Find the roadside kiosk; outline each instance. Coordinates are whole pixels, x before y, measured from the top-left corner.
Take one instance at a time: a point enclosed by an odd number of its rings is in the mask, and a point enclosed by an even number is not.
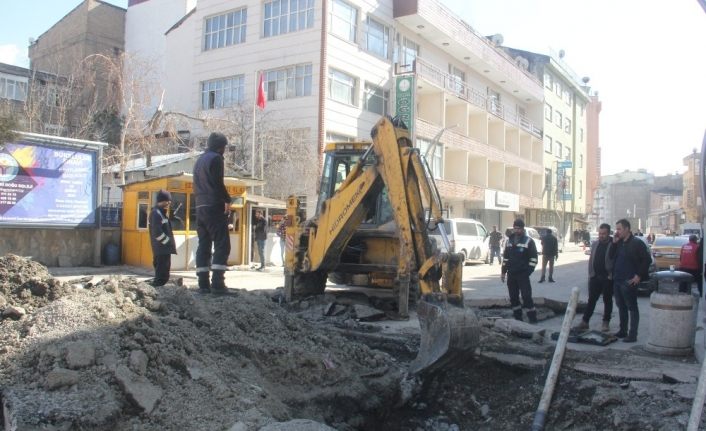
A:
[[[171,193],[172,201],[168,215],[173,228],[178,255],[172,255],[172,270],[195,269],[195,254],[198,243],[196,228],[196,216],[195,199],[193,193],[193,175],[182,173],[128,184],[123,187],[122,259],[123,264],[152,268],[152,254],[148,226],[149,213],[156,202],[156,196],[159,190],[163,189]],[[250,238],[249,219],[246,210],[247,193],[245,188],[263,184],[260,180],[241,179],[225,176],[225,183],[228,191],[232,198],[232,219],[230,232],[231,250],[228,260],[228,265],[244,265],[249,263],[248,254]]]

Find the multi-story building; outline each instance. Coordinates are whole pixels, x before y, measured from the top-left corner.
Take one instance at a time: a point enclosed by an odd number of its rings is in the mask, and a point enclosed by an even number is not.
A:
[[[643,169],[635,171],[625,171],[617,174],[602,176],[600,186],[596,194],[596,208],[600,223],[609,223],[612,227],[618,219],[627,219],[631,224],[631,228],[635,233],[639,229],[645,231],[650,208],[651,191],[654,184],[654,175]]]
[[[586,128],[587,149],[586,158],[586,211],[593,226],[597,226],[602,222],[598,222],[597,217],[597,212],[595,206],[595,199],[597,190],[600,186],[601,172],[601,148],[599,144],[599,119],[602,105],[597,92],[591,93],[589,87],[583,87],[589,95],[590,100],[587,107]]]
[[[515,216],[530,216],[529,209],[540,207],[544,185],[542,134],[543,93],[541,81],[487,38],[479,34],[437,0],[357,0],[255,1],[198,0],[197,5],[165,32],[165,110],[199,118],[227,117],[233,111],[252,116],[259,76],[263,77],[267,108],[255,115],[257,126],[273,129],[264,145],[265,167],[274,147],[310,155],[309,163],[264,173],[264,180],[276,175],[288,178],[281,190],[265,189],[268,195],[279,197],[292,193],[314,203],[322,151],[327,140],[369,139],[371,128],[382,114],[402,114],[419,149],[428,155],[431,168],[451,217],[477,217],[487,224],[509,225]],[[125,50],[149,44],[150,34],[143,35],[129,21],[149,12],[151,0],[130,3],[127,26],[132,30]],[[277,129],[297,130],[295,143],[279,137]],[[249,144],[236,137],[234,141],[242,151],[251,152]],[[180,9],[184,1],[160,2]],[[206,132],[193,129],[191,135]]]
[[[590,99],[584,88],[584,84],[563,60],[563,51],[556,56],[544,55],[506,47],[507,52],[516,57],[526,59],[530,70],[543,81],[544,89],[544,107],[543,142],[544,188],[542,208],[536,211],[536,217],[539,224],[557,226],[564,235],[576,228],[584,229],[588,226],[585,219],[587,199],[587,187],[588,137],[587,107]]]
[[[683,175],[679,174],[672,174],[663,176],[656,176],[650,194],[650,209],[646,225],[645,233],[663,233],[667,234],[678,232],[679,225],[683,223],[682,218],[685,218],[684,211],[682,207],[683,183]]]
[[[693,153],[687,156],[683,159],[683,163],[687,167],[686,171],[683,175],[683,206],[685,218],[682,222],[701,223],[703,219],[703,210],[701,190],[701,179],[700,164],[701,154],[694,149]]]

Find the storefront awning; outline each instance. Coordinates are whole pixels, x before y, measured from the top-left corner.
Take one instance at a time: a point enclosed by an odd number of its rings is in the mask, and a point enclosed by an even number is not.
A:
[[[246,200],[250,205],[267,208],[286,209],[286,202],[279,200],[257,195],[247,195]]]

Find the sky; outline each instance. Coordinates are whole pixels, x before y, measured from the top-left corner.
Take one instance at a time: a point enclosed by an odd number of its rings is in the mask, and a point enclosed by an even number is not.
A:
[[[580,77],[589,76],[592,89],[597,91],[602,102],[600,121],[600,143],[602,154],[602,175],[608,175],[626,170],[645,169],[658,175],[685,171],[682,159],[696,149],[700,151],[706,125],[706,15],[696,0],[440,0],[455,13],[484,35],[502,34],[506,46],[547,54],[562,49],[566,52],[564,60]],[[4,2],[0,22],[0,61],[27,67],[27,46],[29,37],[37,37],[79,4],[80,0],[18,0]],[[127,0],[108,0],[113,4],[126,8]]]

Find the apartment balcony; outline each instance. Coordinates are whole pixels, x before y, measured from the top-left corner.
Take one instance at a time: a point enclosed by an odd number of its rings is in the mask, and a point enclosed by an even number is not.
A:
[[[520,99],[533,103],[543,103],[543,85],[535,76],[521,66],[512,58],[500,50],[484,36],[480,34],[437,0],[393,0],[393,16],[400,23],[429,42],[456,58],[458,62],[475,70],[481,75],[498,84],[511,93],[515,92]]]
[[[410,68],[401,69],[396,63],[395,68],[395,73],[406,72],[412,72],[420,79],[468,103],[476,110],[487,112],[499,119],[518,127],[536,137],[541,139],[543,135],[542,129],[523,115],[518,114],[517,110],[498,102],[494,99],[486,97],[483,93],[464,82],[455,76],[445,72],[435,65],[418,56]]]

